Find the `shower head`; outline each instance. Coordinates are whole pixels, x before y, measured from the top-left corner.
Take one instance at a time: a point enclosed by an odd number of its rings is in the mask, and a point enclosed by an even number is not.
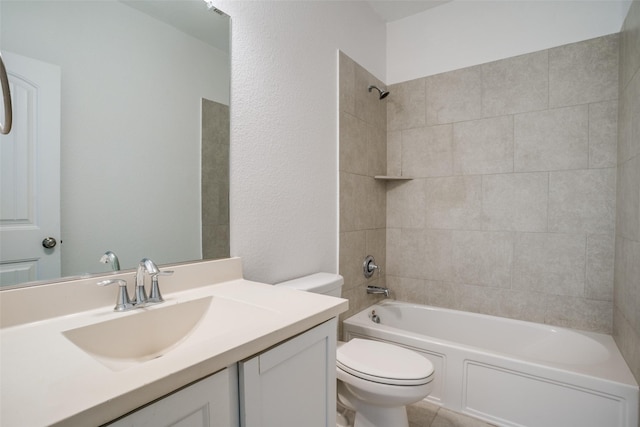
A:
[[[387,97],[389,95],[389,91],[385,90],[382,90],[376,86],[372,85],[371,84],[368,88],[369,93],[370,91],[371,93],[372,89],[376,89],[379,93],[379,99],[383,99]]]

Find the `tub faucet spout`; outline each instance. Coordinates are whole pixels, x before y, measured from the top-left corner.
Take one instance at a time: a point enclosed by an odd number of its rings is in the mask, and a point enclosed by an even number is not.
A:
[[[368,287],[367,285],[367,294],[384,294],[386,298],[390,296],[390,289],[383,287],[381,287],[369,285]]]

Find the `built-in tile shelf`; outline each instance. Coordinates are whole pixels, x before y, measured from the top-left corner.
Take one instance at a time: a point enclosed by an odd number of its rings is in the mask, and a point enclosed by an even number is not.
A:
[[[377,180],[390,181],[404,181],[411,180],[415,179],[413,177],[405,176],[395,176],[381,175],[377,175],[373,178]]]

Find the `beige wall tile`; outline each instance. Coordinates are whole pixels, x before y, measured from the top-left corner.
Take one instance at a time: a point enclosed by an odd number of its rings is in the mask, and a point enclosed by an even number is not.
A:
[[[353,231],[349,232],[340,232],[339,274],[344,277],[344,288],[349,289],[364,283],[365,280],[362,269],[362,260],[366,254],[366,231]]]
[[[558,47],[549,50],[549,104],[551,108],[617,99],[618,85],[618,34],[606,36]]]
[[[618,236],[616,240],[614,304],[629,322],[634,329],[636,334],[640,335],[640,287],[639,283],[640,273],[640,242],[631,240]]]
[[[442,124],[475,119],[482,117],[482,71],[480,67],[475,66],[428,77],[426,81],[427,89],[427,125]]]
[[[364,223],[364,228],[370,229],[374,228],[376,229],[385,228],[386,224],[387,199],[386,192],[387,190],[385,181],[380,181],[370,178],[366,182],[367,186],[366,191],[368,196],[365,208],[367,212],[365,215],[367,219]]]
[[[549,296],[545,318],[545,323],[559,326],[605,333],[610,333],[612,329],[613,313],[613,309],[610,302],[580,298],[568,296]]]
[[[640,2],[634,1],[632,3],[620,33],[620,41],[619,86],[621,91],[624,90],[632,77],[640,67]]]
[[[422,235],[422,230],[417,229],[387,228],[387,275],[419,279],[425,278],[425,269],[424,262],[426,242]]]
[[[340,227],[340,231],[354,231],[360,229],[357,225],[358,217],[361,206],[366,204],[366,196],[358,186],[357,177],[359,176],[350,173],[340,172],[339,195]]]
[[[482,100],[484,117],[489,117],[540,110],[548,107],[548,51],[541,51],[529,54],[506,59],[482,65]]]
[[[614,327],[613,336],[627,363],[627,364],[633,373],[636,379],[640,378],[640,337],[617,307],[614,307]]]
[[[415,179],[411,181],[391,182],[387,183],[387,227],[394,228],[423,228],[425,217],[425,179]]]
[[[394,85],[392,85],[389,89],[393,95],[388,97],[386,102],[387,110],[387,130],[392,131],[424,126],[426,123],[426,106],[425,85],[426,79],[422,78]]]
[[[615,226],[615,212],[616,172],[614,168],[597,169],[549,172],[549,231],[556,232],[581,232],[605,234],[613,234]]]
[[[366,158],[368,154],[368,167],[367,174],[370,176],[385,175],[387,170],[386,158],[387,154],[387,147],[386,142],[387,132],[375,126],[369,126],[365,134],[368,138],[366,152],[360,154]]]
[[[349,113],[342,112],[340,115],[340,123],[339,127],[340,135],[340,150],[339,167],[340,171],[348,172],[353,174],[368,175],[368,159],[369,155],[367,138],[369,131],[368,125],[362,120]]]
[[[502,290],[497,288],[469,285],[461,285],[462,297],[460,305],[460,309],[466,311],[491,315],[500,315],[500,297]]]
[[[548,181],[548,174],[543,172],[537,173],[526,173],[490,175],[483,176],[483,197],[482,202],[484,218],[484,229],[491,230],[536,231],[547,231]]]
[[[616,242],[614,288],[614,337],[624,357],[636,378],[640,380],[640,261],[640,195],[640,110],[640,25],[640,0],[633,1],[623,26],[620,42],[620,82],[618,125],[618,146]]]
[[[541,171],[588,168],[588,105],[579,106],[515,115],[515,171]]]
[[[640,155],[618,166],[617,172],[618,176],[617,189],[617,205],[616,232],[619,236],[623,236],[631,240],[640,241]]]
[[[512,284],[513,289],[519,290],[543,292],[552,295],[566,295],[582,297],[584,295],[586,238],[584,234],[534,233],[518,233],[515,238],[514,261]]]
[[[504,232],[460,231],[453,231],[452,236],[452,252],[454,276],[454,282],[465,284],[507,288],[511,287],[511,276],[513,256],[513,233]]]
[[[613,100],[589,105],[589,167],[594,168],[615,167],[617,163],[617,116],[618,100]]]
[[[425,224],[426,228],[447,229],[478,230],[482,229],[482,176],[453,176],[452,177],[430,178],[425,181]]]
[[[422,275],[420,277],[430,280],[443,281],[451,281],[453,277],[452,252],[452,232],[447,230],[424,230],[421,236],[424,246],[422,253]]]
[[[602,208],[611,206],[610,192],[600,194],[598,189],[609,188],[615,162],[616,119],[621,122],[618,131],[625,164],[640,148],[633,136],[640,133],[631,119],[637,110],[634,83],[617,109],[615,98],[592,100],[573,106],[548,110],[549,82],[549,50],[394,85],[386,101],[371,103],[366,88],[372,76],[353,63],[353,115],[364,123],[367,158],[367,170],[357,169],[363,174],[341,174],[341,264],[353,262],[344,258],[342,243],[344,230],[365,234],[365,252],[373,254],[389,275],[378,282],[391,286],[395,297],[409,301],[606,332],[611,326],[612,305],[621,305],[619,312],[635,319],[631,303],[640,301],[638,286],[628,284],[634,273],[627,258],[634,255],[629,239],[618,251],[625,255],[613,263],[618,292],[625,295],[611,302],[612,253],[611,220]],[[365,295],[364,283],[347,291],[352,314],[382,298]],[[364,176],[383,173],[422,176],[410,182],[385,184]],[[640,190],[636,190],[620,220],[630,225],[640,207]],[[621,165],[620,175],[628,174],[622,189],[632,188],[637,179],[628,164]],[[581,55],[600,55],[599,43],[575,47]],[[362,255],[353,251],[354,276],[360,275]],[[387,114],[386,130],[374,123]],[[386,132],[386,148],[381,145],[380,131]],[[574,233],[549,233],[553,230],[581,230]],[[340,68],[345,80],[351,79],[349,70]],[[581,71],[580,79],[591,76],[589,69]],[[569,91],[551,96],[576,96]],[[341,104],[351,102],[341,93]],[[640,234],[640,217],[634,223]],[[553,207],[549,194],[550,185],[553,192]]]
[[[387,287],[391,290],[393,299],[418,304],[423,304],[428,305],[428,289],[425,280],[393,276],[387,276]]]
[[[618,148],[618,164],[622,163],[640,154],[640,120],[637,119],[640,117],[640,73],[636,73],[631,81],[620,95],[619,104],[619,112],[618,131],[619,135]]]
[[[351,231],[376,228],[384,228],[386,221],[386,190],[383,182],[378,182],[371,177],[353,174],[344,172],[340,172],[340,231]]]
[[[453,170],[455,174],[483,174],[513,172],[514,137],[513,116],[503,116],[494,118],[458,123],[454,124],[453,131]]]
[[[500,303],[499,315],[505,317],[541,323],[544,323],[545,317],[547,295],[537,292],[533,292],[514,290],[502,290],[499,297]]]
[[[402,131],[392,131],[387,133],[387,171],[386,175],[395,176],[402,176]]]
[[[386,131],[386,123],[385,119],[386,105],[386,100],[379,100],[377,91],[369,92],[368,87],[373,84],[383,89],[384,85],[379,80],[361,66],[356,64],[355,71],[355,83],[354,87],[355,107],[354,114],[359,118],[365,121],[367,124],[375,126]]]
[[[420,127],[402,131],[402,173],[407,176],[418,177],[441,176],[447,176],[452,174],[452,128],[450,124],[430,127]]]
[[[613,235],[587,235],[586,271],[585,298],[607,301],[613,301],[614,267],[614,258],[615,248]]]
[[[355,75],[356,63],[344,53],[340,51],[339,54],[339,111],[355,115]]]
[[[463,293],[463,287],[451,282],[426,280],[428,299],[428,304],[434,306],[455,309],[462,309]]]

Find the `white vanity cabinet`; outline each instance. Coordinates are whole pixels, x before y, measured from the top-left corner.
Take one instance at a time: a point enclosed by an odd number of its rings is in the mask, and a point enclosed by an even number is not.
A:
[[[336,423],[336,371],[335,364],[337,319],[333,318],[303,333],[285,341],[263,352],[177,391],[107,425],[109,427],[317,427],[334,427]]]
[[[236,365],[203,379],[156,401],[106,426],[110,427],[238,427],[237,370]]]
[[[334,318],[328,321],[238,364],[239,373],[240,411],[240,427],[334,427],[336,423],[336,369],[335,365],[337,320]]]

